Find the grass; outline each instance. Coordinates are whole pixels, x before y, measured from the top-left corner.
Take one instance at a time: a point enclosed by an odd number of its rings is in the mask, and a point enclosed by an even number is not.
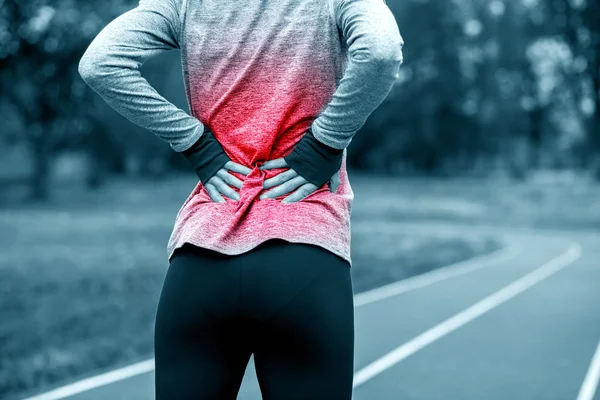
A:
[[[391,220],[416,220],[420,219],[454,221],[536,228],[590,230],[598,230],[600,226],[600,183],[581,177],[570,175],[532,175],[528,180],[514,181],[502,179],[421,179],[373,178],[356,173],[350,175],[353,186],[359,188],[355,193],[355,210],[353,216],[356,220],[374,218],[384,215]]]
[[[0,212],[0,241],[8,244],[0,262],[0,315],[3,321],[0,327],[0,398],[49,387],[92,372],[152,357],[152,336],[155,311],[167,266],[166,244],[178,208],[194,185],[193,176],[172,178],[164,183],[115,181],[96,193],[66,186],[55,186],[52,201],[42,205],[15,205]],[[353,278],[356,293],[494,250],[499,244],[492,238],[455,238],[398,234],[361,234],[356,231],[353,235]],[[397,186],[369,178],[364,180],[359,177],[353,185],[358,198],[352,213],[361,217],[380,218],[395,210],[381,209],[378,205],[390,196],[389,204],[402,204]],[[374,215],[373,208],[379,208],[378,215]]]

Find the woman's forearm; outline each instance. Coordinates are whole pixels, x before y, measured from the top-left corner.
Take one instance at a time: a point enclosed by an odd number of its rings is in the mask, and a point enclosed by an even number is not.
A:
[[[179,48],[179,0],[141,0],[137,7],[124,13],[113,20],[96,36],[83,55],[79,63],[78,70],[84,81],[108,103],[111,107],[134,123],[147,129],[166,142],[176,151],[181,152],[189,148],[198,140],[204,129],[203,123],[167,100],[157,92],[141,74],[140,67],[150,57],[165,51]]]
[[[364,124],[369,115],[381,104],[390,91],[398,75],[398,70],[403,60],[402,47],[404,43],[399,31],[395,18],[383,0],[334,0],[334,7],[336,22],[347,42],[349,58],[345,72],[330,102],[312,125],[312,132],[318,140],[334,148],[342,149],[347,147],[356,133]]]

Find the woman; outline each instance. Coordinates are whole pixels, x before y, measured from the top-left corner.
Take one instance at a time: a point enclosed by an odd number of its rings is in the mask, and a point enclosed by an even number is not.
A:
[[[178,212],[167,247],[169,264],[154,323],[156,399],[235,399],[250,357],[253,353],[258,380],[264,399],[348,399],[352,398],[354,323],[350,244],[350,213],[354,196],[346,170],[346,149],[354,135],[389,93],[402,62],[402,40],[395,19],[384,0],[141,0],[138,6],[114,19],[93,40],[78,64],[81,77],[118,112],[166,142],[188,159],[200,179]],[[140,74],[140,66],[152,55],[179,48],[190,115],[160,96]]]

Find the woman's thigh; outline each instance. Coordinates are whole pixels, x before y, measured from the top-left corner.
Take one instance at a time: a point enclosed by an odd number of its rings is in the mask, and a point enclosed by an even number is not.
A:
[[[154,334],[155,368],[155,392],[157,400],[179,400],[198,399],[235,400],[251,354],[250,337],[239,332],[248,332],[250,322],[238,316],[240,266],[230,258],[205,249],[186,247],[185,251],[180,251],[173,257],[166,275],[159,301],[156,316]]]
[[[244,276],[244,293],[249,309],[262,310],[260,326],[256,334],[256,344],[254,348],[254,358],[258,381],[265,400],[323,399],[332,400],[350,400],[352,396],[352,386],[354,367],[354,313],[353,290],[349,264],[345,260],[318,246],[299,243],[285,243],[279,240],[279,245],[272,245],[269,250],[263,249],[262,255],[278,262],[265,262],[262,269],[257,269],[255,273],[246,268]]]

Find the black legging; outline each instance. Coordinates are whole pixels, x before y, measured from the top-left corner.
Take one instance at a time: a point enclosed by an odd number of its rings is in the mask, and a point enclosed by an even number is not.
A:
[[[155,386],[156,400],[235,400],[250,357],[254,353],[255,368],[263,400],[351,400],[354,363],[354,315],[353,290],[349,262],[319,246],[276,239],[271,239],[243,254],[230,256],[187,243],[174,254],[165,279],[157,311],[154,336],[155,352]]]

